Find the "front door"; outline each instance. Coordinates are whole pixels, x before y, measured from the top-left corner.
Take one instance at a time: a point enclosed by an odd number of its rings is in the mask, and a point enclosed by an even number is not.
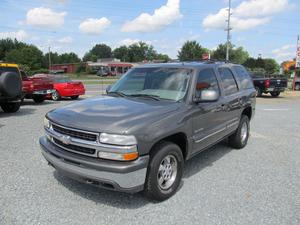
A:
[[[226,131],[225,107],[221,98],[215,102],[203,103],[195,104],[193,107],[193,142],[193,153],[200,151],[214,143],[223,138]],[[218,91],[221,95],[220,89],[216,75],[213,69],[209,68],[210,69],[204,69],[199,72],[195,91],[196,91],[195,95],[200,96],[202,90],[209,89]]]

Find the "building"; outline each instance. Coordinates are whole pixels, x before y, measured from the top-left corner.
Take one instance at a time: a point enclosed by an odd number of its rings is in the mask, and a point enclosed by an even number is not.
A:
[[[137,65],[134,63],[122,62],[118,59],[112,58],[106,58],[104,59],[98,59],[97,62],[87,62],[87,66],[91,68],[93,72],[94,71],[97,71],[102,68],[104,67],[108,67],[112,74],[117,75],[126,73],[129,69]]]
[[[52,72],[57,72],[55,71],[66,73],[76,73],[77,69],[80,65],[83,65],[80,63],[66,63],[62,64],[56,64],[50,65],[52,66],[50,68]]]

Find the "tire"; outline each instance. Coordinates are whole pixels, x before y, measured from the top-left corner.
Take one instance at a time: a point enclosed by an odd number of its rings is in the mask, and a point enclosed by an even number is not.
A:
[[[272,97],[279,97],[280,93],[281,92],[272,92],[270,93]]]
[[[148,198],[153,199],[158,201],[162,201],[167,199],[173,195],[177,190],[180,184],[182,177],[184,165],[184,161],[182,152],[178,145],[170,142],[162,142],[161,144],[157,145],[150,156],[150,162],[148,167],[146,180],[145,184],[144,193]]]
[[[58,91],[56,89],[56,91],[52,93],[51,98],[52,96],[52,100],[57,101],[58,101],[62,98],[61,97]]]
[[[230,146],[236,149],[241,149],[245,147],[247,145],[249,137],[250,131],[250,125],[248,116],[244,115],[242,115],[239,126],[235,133],[229,137],[229,142],[228,142]]]
[[[0,79],[0,92],[3,96],[10,97],[14,97],[21,96],[22,92],[22,83],[20,75],[16,73],[12,72],[5,72],[1,74]]]
[[[261,97],[262,95],[262,91],[259,87],[255,87],[257,95],[256,93],[257,98],[258,97]]]
[[[295,90],[298,91],[300,91],[300,84],[298,82],[295,86]]]
[[[71,96],[71,97],[72,100],[76,100],[80,97],[78,96]]]
[[[5,103],[1,104],[1,106],[2,110],[6,113],[13,113],[17,112],[20,108],[21,104],[21,102],[15,102],[13,103]]]
[[[33,99],[35,103],[41,103],[45,101],[45,96],[33,96]]]

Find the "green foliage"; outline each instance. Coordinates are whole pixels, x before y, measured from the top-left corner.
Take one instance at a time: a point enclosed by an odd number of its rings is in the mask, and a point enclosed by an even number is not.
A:
[[[205,48],[202,47],[198,42],[194,41],[186,41],[178,53],[178,56],[179,60],[183,61],[200,60],[202,59],[202,55],[206,53],[209,53],[209,50]]]
[[[61,54],[61,55],[55,52],[51,52],[50,54],[51,60],[51,64],[55,64],[72,63],[77,63],[81,62],[80,58],[74,53],[73,52],[69,53],[65,53]],[[49,53],[46,53],[43,58],[43,64],[42,62],[43,67],[48,68],[49,68]]]
[[[76,73],[78,74],[84,72],[86,72],[86,68],[87,70],[86,65],[86,64],[81,62],[78,66],[77,64]]]
[[[1,39],[0,42],[0,60],[5,60],[6,54],[11,51],[16,49],[20,49],[24,47],[27,47],[28,45],[24,43],[20,42],[15,39],[13,40],[8,38],[6,39]]]
[[[98,60],[96,59],[105,58],[111,58],[112,56],[112,51],[110,47],[105,44],[97,44],[87,53],[85,55],[83,59],[83,61],[91,61],[95,62]]]
[[[124,45],[119,47],[115,49],[114,49],[113,53],[113,57],[119,59],[123,62],[128,62],[130,61],[129,56],[129,50],[127,46]]]
[[[263,72],[269,74],[273,74],[279,72],[280,68],[280,66],[274,59],[268,58],[265,59],[261,58],[256,59],[254,58],[248,58],[244,63],[243,65],[253,72],[258,72],[256,71]]]
[[[26,65],[32,70],[40,69],[42,66],[42,61],[43,53],[36,47],[32,45],[28,45],[28,46],[20,48],[21,49],[15,49],[8,52],[5,57],[5,61],[20,64]]]
[[[249,57],[249,53],[242,47],[235,48],[235,46],[231,45],[230,46],[229,52],[230,58],[230,62],[240,64],[244,64]],[[220,44],[214,52],[213,50],[212,58],[217,60],[224,61],[226,60],[226,56],[227,46],[226,44]]]

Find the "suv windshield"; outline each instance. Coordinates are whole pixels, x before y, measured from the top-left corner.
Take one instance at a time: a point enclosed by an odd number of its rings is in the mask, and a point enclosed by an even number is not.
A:
[[[131,70],[116,83],[111,89],[109,93],[117,92],[124,94],[128,96],[137,97],[145,97],[149,96],[156,97],[160,99],[164,99],[178,101],[182,99],[185,95],[187,91],[188,87],[189,80],[193,70],[184,68],[165,68],[136,68]]]

